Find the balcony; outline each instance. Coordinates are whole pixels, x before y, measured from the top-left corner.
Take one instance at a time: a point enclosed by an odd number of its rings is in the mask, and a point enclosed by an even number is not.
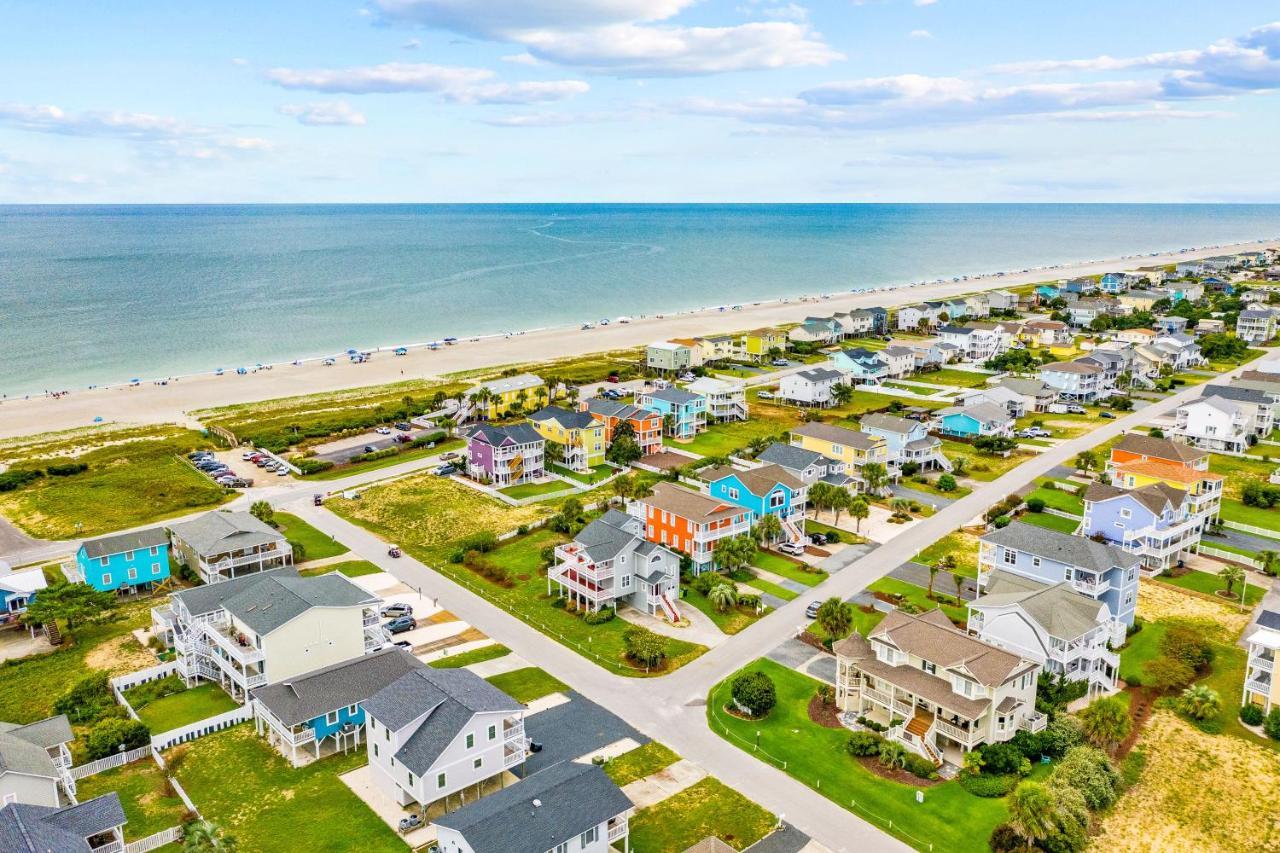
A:
[[[227,654],[232,659],[244,665],[256,663],[263,661],[265,657],[264,653],[249,643],[247,637],[242,633],[229,628],[219,629],[211,626],[202,633],[218,648]]]
[[[886,693],[869,687],[863,687],[861,692],[863,696],[887,708],[893,713],[909,716],[914,713],[914,705],[897,700]]]
[[[1046,716],[1042,713],[1033,711],[1021,720],[1020,727],[1033,733],[1037,733],[1044,730],[1048,721]]]
[[[983,739],[976,726],[965,728],[940,719],[936,718],[933,724],[935,731],[965,746],[975,745]]]
[[[90,846],[91,853],[122,853],[124,850],[124,843],[118,839],[114,839],[104,844],[97,846]]]
[[[1248,663],[1249,667],[1256,670],[1270,673],[1274,671],[1274,658],[1261,655],[1249,658]]]
[[[560,563],[555,569],[567,570],[571,569],[584,579],[598,581],[613,577],[615,572],[612,561],[605,563],[596,563],[592,561],[584,548],[573,541],[559,546],[555,550],[555,556]]]
[[[1103,594],[1112,588],[1111,582],[1096,576],[1078,575],[1071,580],[1073,588],[1085,595],[1096,596]]]
[[[751,526],[750,521],[742,521],[725,526],[709,528],[705,525],[699,527],[693,538],[694,543],[705,543],[714,542],[724,538],[730,537],[750,532]]]
[[[578,596],[595,603],[605,603],[613,600],[614,596],[612,591],[601,587],[587,579],[578,577],[573,569],[564,567],[553,567],[549,575],[550,580],[561,585]]]
[[[607,834],[607,842],[612,843],[628,835],[629,829],[629,822],[626,816],[616,819],[608,825]]]

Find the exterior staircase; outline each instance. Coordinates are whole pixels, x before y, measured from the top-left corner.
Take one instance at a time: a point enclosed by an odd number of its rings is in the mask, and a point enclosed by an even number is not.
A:
[[[668,594],[665,592],[659,595],[659,599],[660,605],[664,613],[669,620],[674,625],[679,623],[681,618],[678,609],[671,600]]]
[[[50,644],[54,646],[62,645],[62,638],[56,621],[48,623],[44,623],[43,628]]]
[[[905,732],[917,739],[926,757],[937,766],[941,766],[943,762],[937,752],[929,743],[928,734],[933,726],[936,717],[918,706],[911,720],[906,723]]]
[[[799,544],[803,542],[804,538],[795,524],[788,519],[779,515],[779,520],[788,542]]]

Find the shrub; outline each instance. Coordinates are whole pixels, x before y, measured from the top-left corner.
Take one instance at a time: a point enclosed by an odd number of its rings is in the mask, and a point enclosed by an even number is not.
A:
[[[1009,742],[986,744],[981,750],[984,763],[984,772],[991,775],[1019,774],[1025,757],[1017,747]]]
[[[966,791],[975,796],[987,798],[996,798],[1006,796],[1021,781],[1021,777],[1015,774],[1003,775],[973,774],[962,774],[959,779],[959,783]]]
[[[856,719],[858,723],[874,732],[882,733],[888,729],[888,727],[864,716],[861,716]]]
[[[476,551],[483,554],[493,550],[499,545],[496,535],[489,531],[482,531],[470,535],[462,539],[457,545],[464,551]]]
[[[1239,717],[1242,723],[1252,726],[1260,726],[1265,718],[1265,714],[1260,706],[1252,704],[1248,704],[1241,707],[1239,713]]]
[[[69,690],[54,701],[54,710],[60,714],[65,714],[72,723],[83,724],[95,721],[110,713],[115,706],[113,697],[108,684],[108,675],[104,670],[81,679]]]
[[[1041,513],[1045,507],[1045,503],[1043,499],[1036,497],[1027,499],[1026,506],[1029,512],[1036,513]]]
[[[755,610],[761,605],[761,599],[760,595],[752,594],[739,594],[737,601],[738,607],[750,610]]]
[[[1008,526],[1011,522],[1010,516],[1006,515],[1001,515],[993,519],[992,523],[995,528],[1002,529]]]
[[[859,731],[851,734],[846,744],[846,749],[850,755],[857,757],[866,757],[878,755],[881,745],[885,739],[872,732]]]
[[[1063,787],[1078,791],[1083,797],[1089,809],[1095,811],[1107,808],[1115,802],[1119,792],[1120,776],[1114,764],[1100,750],[1086,746],[1077,746],[1068,752],[1053,771],[1050,784],[1055,787]]]
[[[993,829],[988,840],[989,847],[993,853],[1019,853],[1028,849],[1028,844],[1019,832],[1009,823],[1005,822],[998,825]]]
[[[1195,677],[1195,670],[1184,662],[1168,655],[1161,655],[1143,664],[1142,684],[1162,691],[1167,690],[1179,689],[1191,683]]]
[[[0,473],[0,492],[12,491],[29,484],[44,475],[40,470],[9,470]]]
[[[1059,715],[1052,720],[1040,734],[1040,745],[1043,753],[1053,758],[1060,758],[1071,749],[1084,741],[1084,736],[1079,723],[1075,718],[1063,715]]]
[[[164,678],[151,681],[130,689],[127,693],[127,699],[135,711],[161,698],[184,691],[186,687],[179,676],[175,674]]]
[[[434,431],[434,432],[416,437],[408,443],[410,448],[420,448],[429,445],[433,445],[445,440],[448,435],[443,431]]]
[[[592,625],[603,624],[613,620],[616,616],[616,611],[612,608],[605,608],[598,611],[586,613],[583,617],[584,624]]]
[[[60,477],[71,476],[88,470],[88,464],[81,462],[70,462],[50,465],[46,468],[46,472],[51,476],[58,476]]]
[[[1161,639],[1160,646],[1162,653],[1182,662],[1194,670],[1198,670],[1212,662],[1213,656],[1213,648],[1199,631],[1187,625],[1175,624],[1169,628]]]
[[[1221,709],[1221,699],[1218,693],[1205,685],[1201,684],[1192,686],[1183,691],[1179,699],[1178,706],[1181,711],[1193,720],[1203,722],[1217,717]]]
[[[146,725],[139,721],[123,718],[109,718],[96,724],[85,736],[86,752],[86,760],[93,761],[116,753],[122,744],[126,751],[145,745],[150,742],[150,733]]]
[[[842,541],[842,536],[841,532],[833,529],[825,533],[825,537],[828,544],[835,544]]]
[[[293,461],[303,475],[307,475],[319,473],[334,468],[333,461],[302,458]]]
[[[904,768],[910,773],[918,778],[926,780],[933,779],[937,777],[936,769],[932,762],[923,757],[911,752],[907,752],[904,759]]]
[[[712,587],[728,583],[727,579],[715,572],[703,572],[694,579],[691,585],[694,590],[705,596],[709,593]]]
[[[627,656],[638,663],[651,667],[656,666],[667,656],[667,644],[664,638],[647,629],[637,626],[626,630],[623,635],[623,641]]]
[[[1262,724],[1264,733],[1269,737],[1275,740],[1280,740],[1280,707],[1273,707],[1271,711],[1265,717]]]
[[[762,717],[768,714],[776,704],[776,689],[768,675],[758,670],[738,675],[731,684],[731,693],[735,704],[754,717]]]
[[[1245,505],[1263,508],[1271,508],[1280,504],[1280,487],[1254,481],[1245,484],[1242,488],[1242,501]]]
[[[939,490],[945,492],[951,492],[956,490],[957,486],[955,478],[950,473],[944,473],[938,477],[936,485]]]

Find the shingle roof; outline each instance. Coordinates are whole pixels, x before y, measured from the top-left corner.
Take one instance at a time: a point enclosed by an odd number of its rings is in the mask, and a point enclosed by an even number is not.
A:
[[[222,605],[230,613],[259,634],[267,634],[314,607],[350,607],[378,602],[378,598],[357,585],[343,575],[337,572],[313,577],[270,576],[225,600]]]
[[[479,383],[466,393],[473,394],[481,388],[486,388],[497,395],[505,392],[531,389],[543,384],[543,380],[536,375],[525,373],[509,377],[500,378]]]
[[[1128,568],[1140,563],[1140,557],[1109,544],[1096,542],[1091,539],[1015,521],[1006,527],[981,536],[981,540],[1097,572],[1102,572],[1114,567]]]
[[[777,464],[791,471],[802,471],[815,464],[822,462],[826,457],[814,451],[781,443],[777,441],[771,445],[756,458],[759,462]]]
[[[860,419],[860,425],[863,430],[874,429],[897,434],[909,434],[920,426],[920,422],[909,419],[881,413],[870,413],[863,415]]]
[[[1104,615],[1105,605],[1076,591],[1067,583],[1047,584],[997,569],[988,578],[983,595],[969,606],[976,608],[1017,605],[1051,636],[1070,641],[1097,627],[1100,615]]]
[[[476,713],[515,713],[523,707],[509,696],[466,669],[436,669],[426,667],[409,671],[360,704],[380,723],[393,730],[400,730],[421,717],[425,717],[397,751],[395,758],[416,774],[423,776]]]
[[[1216,385],[1205,386],[1202,394],[1203,398],[1218,397],[1234,401],[1258,405],[1269,405],[1275,403],[1274,397],[1261,390],[1239,387]]]
[[[469,805],[436,819],[437,825],[460,832],[475,853],[545,853],[594,827],[629,811],[632,803],[600,768],[591,764],[563,761],[544,769],[509,787],[484,797]]]
[[[501,426],[487,424],[477,425],[465,431],[467,439],[481,441],[495,447],[510,441],[519,445],[544,442],[543,438],[530,424],[522,422],[515,425]]]
[[[533,421],[553,421],[566,429],[581,429],[593,426],[598,422],[587,412],[567,410],[556,406],[547,406],[529,415],[529,419]]]
[[[13,802],[0,808],[0,849],[8,853],[87,853],[91,849],[85,839],[124,824],[126,819],[117,793],[111,792],[67,808],[54,808]]]
[[[82,545],[87,557],[91,559],[164,545],[168,545],[168,536],[163,528],[157,527],[143,530],[112,535],[84,541]]]
[[[1095,482],[1091,484],[1085,492],[1084,499],[1087,502],[1109,501],[1127,495],[1157,516],[1165,511],[1166,505],[1180,507],[1185,499],[1186,493],[1162,482],[1155,483],[1131,490],[1125,490],[1109,485]]]
[[[1132,433],[1125,435],[1113,449],[1160,459],[1175,460],[1189,464],[1197,461],[1208,455],[1207,451],[1201,450],[1179,442]]]
[[[1219,481],[1223,479],[1222,475],[1205,471],[1198,470],[1188,465],[1170,463],[1164,461],[1148,460],[1131,462],[1115,465],[1115,471],[1120,474],[1137,474],[1185,483],[1192,484],[1206,480],[1213,481]]]
[[[652,494],[639,500],[643,503],[662,511],[670,512],[680,517],[689,519],[696,523],[704,523],[743,514],[743,508],[673,484],[661,481],[654,484]]]
[[[0,730],[46,749],[72,741],[75,736],[71,728],[68,718],[61,713],[26,725],[14,726],[7,724],[0,724]]]
[[[273,542],[285,541],[284,535],[245,511],[214,511],[185,522],[173,523],[169,528],[175,537],[184,542],[202,557],[250,548]]]
[[[608,417],[629,420],[643,420],[649,418],[660,417],[659,413],[628,404],[596,397],[586,402],[588,412],[603,417]]]
[[[983,423],[992,424],[1002,423],[1012,420],[1007,409],[1000,405],[988,402],[982,402],[963,407],[949,407],[938,412],[938,416],[943,417],[955,414],[969,415],[974,419]]]
[[[744,470],[739,470],[726,466],[719,466],[702,475],[704,479],[712,483],[730,476],[735,476],[753,495],[764,496],[779,484],[791,489],[795,490],[803,487],[803,483],[778,464],[768,464],[761,467]]]
[[[612,559],[641,537],[632,529],[639,525],[638,520],[624,513],[611,509],[584,527],[574,538],[574,542],[583,547],[593,562],[600,562]]]
[[[1015,673],[1026,667],[1028,662],[1016,655],[975,638],[954,626],[940,609],[918,616],[899,611],[890,612],[868,635],[868,639],[884,640],[901,650],[952,670],[967,670],[979,682],[988,686],[998,686]]]
[[[217,583],[199,586],[173,593],[171,597],[182,602],[190,613],[196,616],[214,611],[223,606],[224,602],[238,595],[247,588],[257,584],[270,577],[299,577],[297,570],[293,568],[283,568],[241,576]]]
[[[797,426],[790,431],[793,434],[866,450],[876,446],[883,440],[878,437],[874,437],[860,431],[819,422],[813,422]]]
[[[0,777],[9,772],[48,778],[57,778],[57,772],[45,748],[13,734],[8,731],[0,732]]]
[[[1057,362],[1044,365],[1040,368],[1042,372],[1051,372],[1085,374],[1093,374],[1103,372],[1103,369],[1099,366],[1079,361],[1074,361],[1070,362]]]
[[[998,383],[996,387],[1003,387],[1025,396],[1056,396],[1057,391],[1040,380],[1036,379],[1007,378]]]
[[[335,710],[364,701],[411,670],[423,668],[424,664],[408,651],[395,645],[376,652],[306,673],[254,690],[253,697],[260,702],[287,726],[293,726]]]
[[[699,395],[674,386],[669,386],[666,388],[644,393],[642,396],[648,399],[659,400],[677,405],[681,405],[693,402],[703,398]]]
[[[810,382],[820,382],[837,380],[842,378],[844,374],[839,371],[828,368],[819,367],[800,371],[792,375],[805,379]]]

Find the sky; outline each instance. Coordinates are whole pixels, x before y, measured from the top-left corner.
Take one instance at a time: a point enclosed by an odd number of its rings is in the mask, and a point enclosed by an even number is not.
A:
[[[1020,0],[364,0],[189,3],[0,0],[0,203],[469,202],[1271,202],[1280,201],[1280,9],[1256,0],[1077,0],[1053,4]]]

